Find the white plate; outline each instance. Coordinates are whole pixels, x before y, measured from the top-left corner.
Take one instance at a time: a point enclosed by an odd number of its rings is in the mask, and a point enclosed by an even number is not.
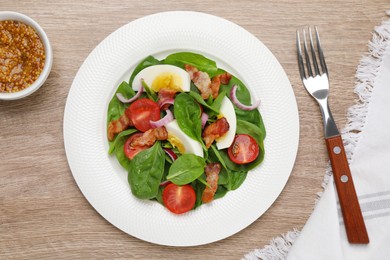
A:
[[[102,216],[116,227],[133,236],[153,243],[174,246],[192,246],[210,243],[231,236],[249,225],[263,214],[277,198],[288,180],[296,157],[299,138],[299,120],[295,97],[288,79],[281,66],[273,55],[256,37],[237,25],[221,18],[206,14],[193,12],[167,12],[152,15],[136,20],[122,27],[110,35],[95,48],[82,65],[75,78],[69,93],[66,105],[64,119],[64,143],[69,166],[80,189],[89,202]],[[121,80],[126,79],[137,64],[148,55],[153,55],[161,59],[170,53],[184,50],[201,53],[217,61],[217,65],[235,74],[250,88],[253,96],[262,100],[261,111],[267,131],[265,142],[266,155],[264,161],[260,166],[249,172],[248,177],[240,188],[213,202],[198,209],[182,215],[174,215],[157,202],[138,200],[131,193],[127,180],[127,174],[114,157],[107,154],[106,119],[107,106]]]

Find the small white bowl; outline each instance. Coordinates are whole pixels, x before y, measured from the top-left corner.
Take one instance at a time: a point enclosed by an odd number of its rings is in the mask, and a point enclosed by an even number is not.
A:
[[[46,34],[39,24],[35,21],[29,17],[23,14],[15,12],[7,11],[0,11],[0,21],[7,20],[13,20],[22,22],[32,27],[37,33],[43,43],[44,47],[45,55],[45,64],[43,70],[38,78],[33,84],[22,90],[14,93],[0,93],[0,100],[14,100],[23,98],[31,94],[40,88],[46,80],[51,70],[52,65],[53,61],[53,54],[51,45],[48,38]]]

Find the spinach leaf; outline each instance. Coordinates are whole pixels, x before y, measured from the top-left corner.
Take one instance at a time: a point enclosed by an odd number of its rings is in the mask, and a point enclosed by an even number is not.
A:
[[[120,141],[118,140],[122,140],[122,137],[125,137],[133,133],[137,132],[137,130],[135,129],[128,129],[124,131],[123,131],[117,135],[114,141],[109,142],[109,149],[108,153],[111,154],[113,153],[116,147]],[[124,139],[125,141],[127,140],[125,139]]]
[[[166,177],[168,174],[171,164],[172,163],[167,160],[168,155],[166,155],[165,159],[166,161],[164,167],[164,172],[162,177],[161,180],[162,181],[166,180]],[[164,189],[167,186],[159,186],[158,192],[155,199],[161,204],[164,205],[162,198],[162,193]]]
[[[193,91],[191,91],[190,90],[189,95],[192,97],[200,104],[204,107],[213,111],[216,113],[219,113],[219,108],[217,111],[211,104],[211,106],[203,100],[203,98],[197,93]]]
[[[219,185],[217,189],[215,194],[214,195],[214,200],[217,199],[221,198],[225,196],[229,190],[227,189],[223,186]]]
[[[137,154],[130,162],[129,172],[128,177],[128,181],[130,185],[132,193],[138,198],[143,199],[151,199],[156,197],[158,193],[161,180],[164,173],[165,156],[160,144],[160,142],[156,142],[152,147]]]
[[[259,127],[250,122],[239,119],[237,121],[237,127],[236,132],[242,134],[247,134],[251,136],[256,140],[259,145],[262,144],[265,137],[265,133],[262,128]]]
[[[146,82],[142,80],[141,83],[149,99],[150,99],[156,102],[158,98],[157,94],[148,86]]]
[[[262,133],[264,133],[264,138],[266,134],[266,132],[265,128],[261,115],[257,109],[248,111],[246,111],[239,109],[235,106],[236,118],[239,120],[241,120],[249,122],[253,124],[254,124],[260,128]]]
[[[211,150],[209,152],[209,160],[210,158],[212,162],[220,162],[223,167],[223,168],[227,169],[227,167],[223,159],[220,154],[219,150],[216,148],[215,144],[212,144],[211,146]]]
[[[237,120],[237,125],[236,134],[249,134],[255,139],[259,146],[260,150],[259,155],[256,160],[250,163],[246,164],[239,165],[232,162],[229,157],[226,149],[220,151],[220,155],[225,163],[228,169],[238,172],[243,172],[248,171],[252,169],[258,165],[263,161],[265,153],[263,139],[264,141],[265,134],[263,133],[261,128],[249,122],[241,120]]]
[[[184,65],[187,64],[195,67],[199,70],[208,73],[210,77],[211,78],[217,75],[218,69],[215,61],[211,60],[207,58],[202,55],[190,52],[180,52],[169,55],[165,59],[161,63],[174,65],[179,67],[184,68]]]
[[[164,205],[164,203],[162,197],[162,193],[164,188],[163,186],[159,186],[158,192],[155,199],[162,205]]]
[[[189,95],[185,93],[181,93],[176,96],[174,103],[174,114],[176,118],[178,124],[181,130],[190,137],[195,140],[200,142],[204,146],[201,136],[202,129],[201,126],[201,111],[200,107],[194,99]]]
[[[135,94],[134,90],[131,87],[127,82],[123,81],[119,86],[113,97],[110,102],[108,108],[107,119],[107,123],[111,122],[110,121],[118,119],[124,112],[128,106],[128,104],[125,104],[120,101],[119,100],[116,96],[117,93],[121,93],[126,99],[133,97]]]
[[[200,91],[199,90],[191,80],[190,89],[190,91],[194,92],[198,94],[200,94]]]
[[[222,168],[221,169],[221,170],[219,174],[218,183],[218,185],[227,185],[229,182],[229,176],[227,170],[228,169]]]
[[[225,91],[226,93],[230,93],[231,89],[234,86],[232,85],[237,85],[238,87],[236,94],[237,97],[240,102],[246,105],[250,105],[251,103],[251,98],[249,90],[247,88],[239,79],[232,75],[232,77],[230,80],[228,85],[223,85],[223,83],[220,87],[221,91]]]
[[[197,178],[197,180],[206,186],[210,187],[211,186],[207,183],[206,176],[207,175],[203,174],[201,176]]]
[[[196,200],[195,204],[194,209],[198,207],[203,204],[202,199],[202,195],[204,190],[206,186],[202,183],[198,181],[194,181],[196,182],[192,182],[191,185],[195,191],[196,195]]]
[[[229,190],[234,190],[238,188],[245,180],[247,176],[247,172],[238,172],[230,171],[229,173],[228,171],[228,176],[229,180],[228,185],[224,186]]]
[[[168,174],[167,179],[174,183],[178,185],[184,185],[192,182],[202,175],[204,173],[204,169],[206,165],[204,158],[197,156],[193,154],[184,154],[180,157],[175,161],[174,161],[170,169]]]
[[[161,62],[153,57],[154,56],[148,56],[138,64],[136,68],[134,70],[129,80],[129,83],[131,87],[133,82],[133,81],[136,75],[142,70],[147,67],[159,64],[161,64]]]
[[[226,91],[221,91],[218,96],[213,102],[211,106],[213,110],[213,111],[213,113],[210,113],[210,117],[214,116],[218,116],[220,112],[220,110],[222,103],[223,100],[226,95]],[[216,114],[214,111],[218,111]]]
[[[248,105],[252,104],[251,103],[251,96],[249,91],[246,87],[239,79],[234,76],[232,76],[231,80],[230,80],[228,85],[221,85],[221,89],[229,94],[233,85],[238,85],[238,88],[236,94],[241,103]],[[234,105],[235,110],[237,119],[243,120],[254,124],[259,127],[264,134],[265,136],[266,132],[265,127],[260,113],[258,109],[247,111],[239,109],[238,107]]]
[[[114,152],[115,150],[115,155],[118,161],[121,165],[123,167],[128,171],[129,171],[130,167],[130,161],[127,157],[124,152],[124,145],[127,139],[127,136],[120,136],[122,137],[117,137],[117,139],[115,141],[115,145]]]
[[[227,190],[234,190],[238,188],[244,181],[247,175],[247,172],[245,171],[238,172],[230,170],[225,170],[227,169],[222,168],[220,174],[219,172],[218,184],[219,186],[223,185]]]

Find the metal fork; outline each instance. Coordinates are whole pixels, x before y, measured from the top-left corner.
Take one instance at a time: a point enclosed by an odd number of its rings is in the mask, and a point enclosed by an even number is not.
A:
[[[350,243],[359,244],[369,244],[369,239],[357,197],[351,174],[345,152],[342,139],[335,123],[328,104],[329,85],[328,72],[323,52],[321,46],[320,39],[317,27],[315,27],[315,32],[316,44],[314,43],[311,28],[308,28],[309,41],[307,38],[307,32],[303,28],[303,38],[301,42],[299,29],[296,33],[296,39],[299,71],[303,84],[308,92],[318,103],[322,114],[324,125],[324,134],[328,152],[332,167],[334,179],[336,186],[348,239]],[[310,44],[310,52],[308,51],[308,41]],[[303,54],[301,47],[303,44]]]

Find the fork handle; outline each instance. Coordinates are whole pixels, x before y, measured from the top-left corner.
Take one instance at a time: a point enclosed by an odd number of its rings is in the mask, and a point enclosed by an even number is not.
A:
[[[349,242],[355,244],[369,244],[369,239],[359,203],[356,193],[352,177],[345,152],[342,139],[340,135],[331,137],[325,139],[326,141],[328,152],[330,159],[337,191],[342,213],[347,235]]]

